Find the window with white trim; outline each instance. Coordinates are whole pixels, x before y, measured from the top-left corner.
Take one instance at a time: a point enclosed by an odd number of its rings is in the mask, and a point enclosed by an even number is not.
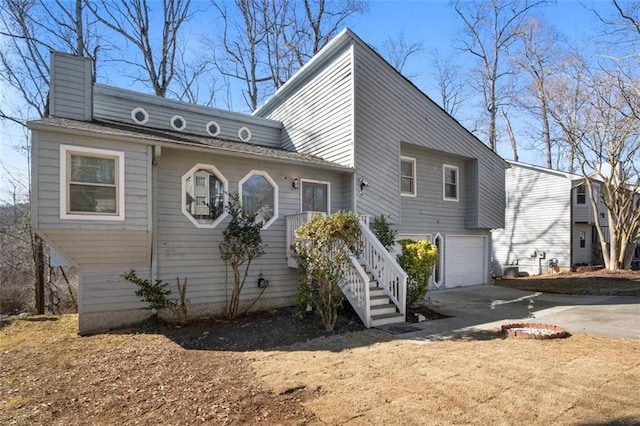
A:
[[[206,164],[197,164],[182,176],[182,212],[197,228],[215,228],[226,216],[225,206],[227,202],[228,182],[215,166]]]
[[[415,197],[417,193],[416,188],[416,159],[409,157],[401,157],[400,180],[401,195],[406,196],[411,196]]]
[[[579,204],[585,204],[586,200],[586,185],[582,184],[576,188],[576,203]]]
[[[124,220],[124,152],[65,145],[60,145],[60,218],[65,219],[104,220]]]
[[[243,209],[248,214],[254,216],[256,223],[263,222],[263,229],[267,229],[278,217],[278,188],[276,184],[266,171],[252,170],[239,183],[239,194]]]
[[[444,164],[443,167],[443,199],[451,201],[458,201],[458,187],[459,189],[458,178],[458,167]]]
[[[301,182],[301,211],[303,212],[307,211],[322,212],[329,214],[330,212],[330,205],[329,201],[330,197],[330,187],[329,182],[308,180],[302,179]]]

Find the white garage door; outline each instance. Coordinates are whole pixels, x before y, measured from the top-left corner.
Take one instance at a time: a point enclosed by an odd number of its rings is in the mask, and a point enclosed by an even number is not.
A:
[[[467,236],[447,236],[445,243],[445,288],[483,284],[485,282],[486,260],[486,248],[485,237]]]

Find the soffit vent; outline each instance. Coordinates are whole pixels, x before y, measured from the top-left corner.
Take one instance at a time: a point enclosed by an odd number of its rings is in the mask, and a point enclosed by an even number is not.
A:
[[[238,130],[238,137],[244,142],[249,142],[251,139],[252,135],[250,130],[246,127],[243,127]]]
[[[147,123],[149,119],[149,116],[145,109],[141,107],[135,107],[131,112],[131,117],[134,122],[138,124],[142,125]]]
[[[185,129],[187,124],[185,119],[182,116],[178,115],[174,115],[171,119],[171,125],[175,130],[180,131],[184,130]]]
[[[213,137],[218,136],[221,130],[221,129],[217,122],[213,121],[209,121],[206,126],[206,130],[209,135]]]

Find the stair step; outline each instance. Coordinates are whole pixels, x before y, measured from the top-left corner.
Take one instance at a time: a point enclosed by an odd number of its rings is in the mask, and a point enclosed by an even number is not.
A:
[[[383,305],[370,306],[371,315],[372,317],[387,314],[393,314],[397,313],[395,305],[388,303]]]
[[[389,314],[378,315],[372,316],[371,321],[371,327],[377,327],[383,325],[396,323],[400,323],[405,321],[405,316],[401,314],[397,313],[387,313]]]
[[[378,295],[370,296],[370,306],[377,306],[382,305],[389,304],[389,297],[384,294],[382,294]]]

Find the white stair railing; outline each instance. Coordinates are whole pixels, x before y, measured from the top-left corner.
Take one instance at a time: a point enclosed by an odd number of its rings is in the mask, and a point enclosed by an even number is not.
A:
[[[391,254],[385,249],[361,217],[359,224],[361,235],[359,244],[360,252],[358,257],[350,256],[350,263],[344,272],[341,288],[345,296],[368,329],[372,323],[371,313],[370,284],[372,280],[367,270],[397,308],[399,314],[406,315],[406,290],[407,276]],[[295,258],[295,254],[289,246],[295,241],[295,231],[302,225],[318,215],[325,215],[321,212],[305,212],[287,216],[286,224],[287,230],[287,258]],[[367,271],[363,268],[362,264],[366,267]]]
[[[367,269],[382,288],[385,293],[396,306],[400,314],[406,315],[406,295],[407,275],[388,251],[384,247],[365,223],[360,219],[361,238],[360,243],[360,260],[365,264]]]
[[[371,328],[371,310],[369,289],[370,283],[370,278],[364,270],[356,257],[350,255],[350,263],[346,269],[341,286],[342,291],[345,296],[366,327]]]

